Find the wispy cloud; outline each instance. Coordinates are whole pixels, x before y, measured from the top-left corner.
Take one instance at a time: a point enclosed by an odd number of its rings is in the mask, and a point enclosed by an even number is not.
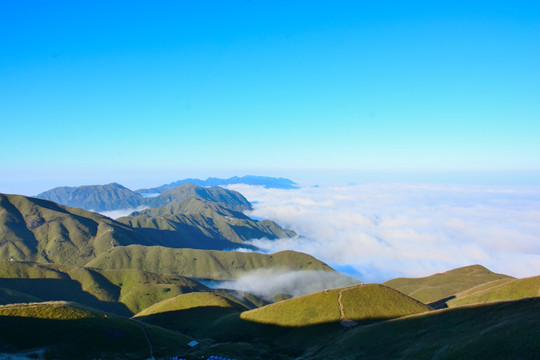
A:
[[[147,206],[142,205],[136,208],[121,209],[117,210],[104,211],[100,211],[99,213],[110,218],[115,219],[125,216],[127,216],[136,211],[140,211],[150,208]]]
[[[290,271],[282,269],[259,269],[244,275],[234,281],[225,281],[212,284],[213,287],[245,291],[252,293],[269,300],[276,294],[287,294],[294,297],[312,293],[322,290],[348,286],[358,284],[358,281],[342,275],[338,273],[323,271]]]
[[[400,276],[424,276],[462,266],[479,263],[494,271],[520,277],[540,274],[540,188],[505,188],[501,187],[403,184],[369,184],[353,186],[306,188],[295,190],[281,190],[242,185],[229,186],[257,203],[250,215],[270,219],[296,231],[301,237],[280,240],[252,239],[252,244],[270,252],[289,249],[308,253],[328,263],[338,269],[365,281],[381,281]]]

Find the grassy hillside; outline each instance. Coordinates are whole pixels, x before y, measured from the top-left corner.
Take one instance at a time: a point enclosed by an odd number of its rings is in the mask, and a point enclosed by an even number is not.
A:
[[[8,260],[11,256],[14,260],[62,263],[77,265],[82,265],[93,259],[99,254],[116,246],[132,244],[141,244],[150,245],[150,241],[133,231],[130,227],[95,213],[75,208],[66,207],[49,201],[17,195],[8,195],[0,194],[0,260]]]
[[[448,306],[451,307],[482,303],[487,302],[515,300],[531,297],[540,297],[540,276],[521,279],[503,279],[494,281],[486,284],[480,285],[468,290],[458,293],[455,299],[448,301]]]
[[[301,359],[320,360],[341,359],[345,360],[362,359],[438,359],[442,360],[459,359],[536,359],[540,351],[540,341],[538,335],[540,331],[540,298],[534,299],[441,310],[379,323],[368,326],[353,328],[327,342],[304,353]]]
[[[75,207],[93,211],[99,211],[135,208],[141,205],[144,199],[141,195],[132,191],[117,183],[113,183],[105,185],[95,185],[75,187],[60,187],[52,189],[37,195],[37,198],[48,200],[71,207]]]
[[[429,303],[452,296],[460,292],[474,287],[478,285],[497,280],[512,278],[506,275],[494,273],[482,266],[478,265],[472,265],[421,278],[398,278],[385,282],[384,285],[391,287],[420,301],[425,303]]]
[[[150,357],[150,351],[157,357],[169,357],[173,354],[189,351],[187,344],[191,339],[178,334],[148,325],[89,309],[73,303],[59,302],[21,304],[0,306],[0,355],[24,351],[36,352],[43,351],[46,358],[63,359],[92,359],[103,358],[126,359],[141,359]]]
[[[411,298],[385,286],[374,284],[362,286],[363,285],[325,291],[283,301],[260,308],[242,313],[241,319],[253,322],[288,327],[299,327],[325,323],[344,321],[377,321],[431,310],[429,307]]]
[[[117,220],[131,226],[146,236],[152,238],[156,244],[171,247],[177,247],[221,250],[236,247],[245,240],[256,238],[264,238],[274,239],[295,236],[294,232],[282,229],[279,225],[271,221],[254,221],[240,212],[232,210],[220,203],[194,198],[190,198],[163,208],[149,209],[131,214],[131,216],[121,218]]]
[[[282,268],[292,270],[314,270],[333,271],[329,266],[309,255],[292,251],[284,251],[269,255],[257,253],[235,252],[189,249],[174,249],[157,246],[149,247],[134,245],[125,247],[117,247],[103,254],[91,262],[86,266],[105,269],[138,269],[163,274],[175,274],[202,279],[225,280],[234,280],[237,276],[259,268]]]
[[[221,203],[228,208],[237,211],[243,211],[252,209],[251,205],[247,199],[240,193],[232,190],[228,190],[221,188],[205,188],[187,183],[171,189],[163,191],[160,195],[152,198],[146,198],[145,203],[152,208],[160,208],[192,198]]]
[[[123,270],[106,270],[85,268],[63,265],[44,265],[32,263],[23,263],[2,261],[0,265],[0,286],[6,290],[0,293],[5,295],[4,303],[13,303],[18,296],[24,302],[24,297],[45,300],[62,300],[75,301],[99,309],[121,315],[130,316],[153,304],[180,294],[196,291],[207,291],[206,287],[194,281],[178,275],[163,275],[146,272],[137,269]]]

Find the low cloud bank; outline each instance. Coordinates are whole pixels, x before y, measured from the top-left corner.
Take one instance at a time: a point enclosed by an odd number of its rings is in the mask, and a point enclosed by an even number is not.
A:
[[[399,276],[413,277],[424,276],[466,265],[481,264],[496,272],[522,277],[540,275],[540,187],[518,188],[458,185],[408,184],[367,184],[351,186],[308,188],[293,190],[265,189],[259,186],[233,185],[228,187],[240,192],[255,204],[250,216],[271,219],[301,235],[295,238],[274,240],[256,239],[249,243],[269,252],[289,249],[308,253],[328,263],[338,270],[364,281],[381,282]]]
[[[357,280],[350,278],[339,273],[324,271],[290,271],[282,269],[260,269],[244,275],[235,281],[226,281],[214,283],[210,285],[215,288],[222,288],[249,292],[271,301],[275,294],[286,294],[295,297],[312,293],[328,289],[343,287],[358,284]]]
[[[147,206],[140,206],[136,208],[123,209],[106,211],[100,211],[99,213],[110,218],[115,219],[125,216],[127,216],[136,211],[140,211],[150,208]]]

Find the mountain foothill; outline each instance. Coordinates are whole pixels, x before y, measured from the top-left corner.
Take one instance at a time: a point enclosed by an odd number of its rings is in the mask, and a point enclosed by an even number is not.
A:
[[[284,293],[273,294],[275,300],[248,291],[222,288],[245,275],[263,270],[327,272],[346,277],[311,255],[292,251],[264,255],[246,241],[256,238],[274,239],[297,236],[294,232],[268,220],[254,220],[243,212],[253,209],[251,203],[238,192],[215,186],[239,183],[286,189],[297,185],[286,178],[249,177],[180,181],[154,188],[132,191],[118,184],[56,188],[33,197],[0,193],[0,358],[94,359],[99,358],[209,359],[213,356],[232,359],[370,359],[407,358],[422,359],[487,358],[532,359],[540,353],[540,345],[536,334],[540,333],[540,276],[521,279],[493,272],[480,265],[472,265],[421,278],[397,278],[381,284],[365,284],[355,280],[351,286],[325,289],[297,297]],[[146,207],[115,220],[95,211]],[[158,194],[151,197],[140,195],[146,193]]]

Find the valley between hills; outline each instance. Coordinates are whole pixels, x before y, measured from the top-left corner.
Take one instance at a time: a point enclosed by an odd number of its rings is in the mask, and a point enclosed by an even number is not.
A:
[[[284,189],[296,188],[296,184],[288,179],[249,176],[226,179],[187,179],[158,187],[133,191],[118,184],[56,188],[33,197],[0,193],[0,359],[171,359],[175,357],[191,360],[217,356],[230,359],[314,359],[536,359],[540,353],[540,276],[520,279],[497,273],[476,264],[421,278],[396,278],[381,284],[365,284],[339,273],[322,261],[308,254],[292,251],[264,254],[244,242],[256,238],[275,239],[302,236],[269,220],[255,220],[244,214],[253,206],[241,193],[217,186],[239,183]],[[219,286],[256,271],[275,271],[316,274],[321,280],[317,290],[295,297],[288,293],[258,294]],[[96,212],[141,207],[128,216],[112,219]]]

